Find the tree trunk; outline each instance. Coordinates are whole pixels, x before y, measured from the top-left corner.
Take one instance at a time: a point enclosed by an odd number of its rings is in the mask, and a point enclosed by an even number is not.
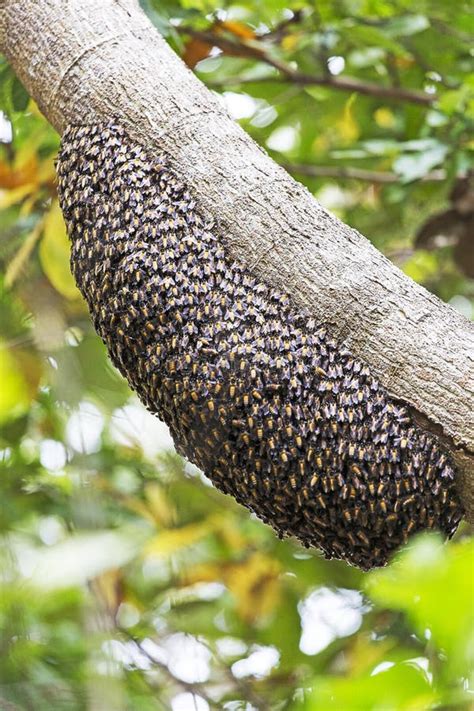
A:
[[[178,175],[183,175],[208,215],[214,218],[228,250],[260,278],[289,294],[295,306],[308,309],[318,321],[333,324],[334,335],[346,341],[353,353],[365,361],[392,397],[408,405],[419,423],[439,435],[458,466],[460,492],[469,519],[474,521],[474,329],[469,321],[404,275],[360,235],[322,208],[306,189],[269,158],[227,114],[221,103],[192,73],[171,50],[133,0],[0,0],[0,47],[46,117],[60,133],[68,123],[117,118],[131,136],[150,150],[166,150]]]

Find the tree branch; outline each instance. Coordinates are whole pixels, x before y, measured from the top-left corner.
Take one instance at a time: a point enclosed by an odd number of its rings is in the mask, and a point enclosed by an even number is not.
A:
[[[339,77],[329,76],[319,77],[295,71],[290,70],[282,75],[275,74],[262,77],[240,76],[217,80],[212,80],[206,83],[212,88],[226,87],[256,83],[284,83],[291,82],[300,86],[322,86],[341,91],[351,92],[382,99],[406,102],[429,106],[436,100],[436,96],[425,93],[394,87],[388,87],[371,83],[365,83],[351,77]]]
[[[340,179],[353,179],[357,180],[383,184],[392,184],[401,182],[401,177],[397,174],[392,172],[368,170],[342,166],[323,166],[308,164],[284,163],[282,165],[288,172],[309,177],[332,177]],[[444,170],[435,170],[425,175],[421,180],[423,182],[438,182],[446,180],[446,174]]]
[[[434,101],[436,97],[426,93],[399,87],[392,87],[361,81],[352,77],[316,76],[298,71],[282,61],[271,56],[259,42],[253,42],[242,40],[238,42],[212,32],[205,32],[182,26],[175,29],[182,34],[186,34],[210,45],[218,47],[226,53],[235,56],[244,56],[266,63],[279,71],[280,75],[269,76],[256,79],[255,77],[232,77],[217,81],[208,82],[214,87],[265,81],[277,82],[282,81],[288,81],[301,86],[308,86],[312,85],[323,86],[342,91],[355,92],[363,95],[390,100],[408,102],[429,106]]]
[[[289,293],[296,308],[307,308],[319,322],[332,323],[335,337],[346,339],[352,351],[366,362],[392,396],[408,404],[419,420],[439,434],[457,462],[460,492],[472,520],[474,508],[473,454],[474,450],[474,328],[465,318],[405,276],[366,240],[320,206],[308,191],[269,158],[227,114],[222,105],[169,48],[134,2],[109,0],[34,0],[3,0],[0,4],[0,47],[45,115],[60,132],[69,123],[118,118],[133,139],[142,143],[148,151],[166,150],[177,173],[183,176],[207,215],[214,217],[228,252],[253,268],[255,276]]]

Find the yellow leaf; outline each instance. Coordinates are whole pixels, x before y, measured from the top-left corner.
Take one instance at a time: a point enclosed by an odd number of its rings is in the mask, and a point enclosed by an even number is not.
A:
[[[38,200],[38,193],[35,189],[35,191],[25,198],[22,203],[19,210],[19,215],[22,217],[28,217],[33,210]]]
[[[158,483],[149,483],[145,488],[146,502],[134,497],[126,498],[125,505],[155,526],[167,528],[173,525],[176,519],[176,512],[174,506],[167,496],[163,488]]]
[[[71,275],[69,264],[69,242],[58,201],[54,200],[45,219],[43,238],[42,238],[39,251],[41,264],[45,273],[49,280],[58,292],[68,299],[80,298],[80,294]]]
[[[343,112],[343,116],[336,124],[340,137],[345,143],[350,144],[354,142],[359,137],[360,133],[358,124],[354,117],[352,108],[356,98],[354,93],[345,104]]]
[[[148,501],[148,507],[156,523],[163,526],[168,527],[174,523],[176,517],[174,507],[164,491],[163,487],[156,483],[151,483],[146,486],[145,494]]]
[[[313,142],[312,147],[315,152],[319,154],[323,154],[328,151],[331,145],[331,142],[327,134],[322,133],[315,138]]]
[[[233,550],[239,550],[244,549],[247,545],[247,539],[241,532],[238,526],[232,518],[222,516],[219,528],[215,531],[220,537],[224,544]]]
[[[21,370],[27,387],[28,399],[31,400],[35,397],[38,388],[42,373],[42,362],[39,356],[32,351],[24,349],[15,349],[14,355],[17,365]]]
[[[56,178],[56,174],[54,160],[52,157],[48,157],[42,160],[38,168],[38,179],[41,184],[48,183],[55,183]]]
[[[124,501],[124,505],[129,509],[133,511],[143,518],[149,522],[154,525],[157,524],[155,518],[147,505],[138,498],[126,498]]]
[[[227,20],[229,21],[220,21],[215,23],[215,27],[217,32],[222,28],[233,34],[241,39],[248,40],[252,40],[256,38],[255,32],[250,26],[237,21]]]
[[[165,529],[161,531],[149,541],[144,550],[145,555],[162,556],[168,556],[184,548],[193,544],[213,532],[214,524],[212,517],[201,522],[183,526],[179,528]]]
[[[271,615],[278,604],[280,597],[280,582],[281,566],[277,561],[261,553],[257,552],[243,561],[221,564],[200,564],[190,568],[186,572],[184,582],[189,585],[198,582],[218,581],[224,583],[235,599],[237,611],[245,621],[251,623],[263,617]]]
[[[113,568],[103,572],[91,581],[90,585],[95,594],[100,600],[103,608],[108,611],[112,618],[115,618],[120,605],[123,600],[124,593],[123,589],[122,572],[120,568]]]
[[[405,57],[399,56],[395,58],[394,62],[397,67],[403,69],[407,69],[411,67],[416,63],[414,58],[412,57]]]
[[[199,39],[193,38],[186,42],[182,58],[188,67],[193,68],[201,61],[209,56],[209,54],[212,48],[212,45]]]
[[[20,367],[10,350],[5,343],[0,343],[0,422],[4,422],[8,420],[22,415],[28,408],[30,401],[28,385]]]
[[[0,160],[0,188],[4,188],[10,190],[26,185],[37,183],[37,161],[36,156],[31,156],[28,160],[24,161],[21,165],[13,164]]]
[[[22,142],[21,146],[16,150],[14,162],[17,169],[24,168],[29,165],[36,166],[38,159],[38,153],[45,139],[50,134],[50,129],[44,121],[28,136],[28,141]]]
[[[351,675],[361,675],[368,672],[389,655],[396,645],[396,639],[387,637],[383,640],[378,640],[374,645],[374,641],[369,633],[361,633],[354,637],[351,644],[347,646],[344,653],[347,660],[347,665],[350,670]]]
[[[382,128],[390,128],[394,126],[395,122],[395,118],[393,112],[389,109],[385,107],[379,107],[374,113],[374,117],[377,124],[379,126]]]
[[[225,582],[230,591],[234,594],[237,600],[237,609],[242,618],[250,622],[269,615],[273,612],[278,603],[280,594],[280,586],[279,577],[281,569],[277,561],[261,553],[255,553],[243,563],[230,569],[226,575]]]
[[[42,228],[42,222],[40,221],[26,238],[21,246],[9,263],[6,270],[5,277],[5,285],[8,289],[12,286],[24,266],[28,260],[41,234]]]
[[[296,33],[294,34],[289,34],[284,37],[281,42],[282,49],[286,51],[293,51],[298,45],[300,39],[300,35]]]
[[[6,190],[0,190],[0,210],[5,209],[22,201],[26,197],[37,191],[37,184],[33,183],[27,183],[21,185],[18,187]]]
[[[183,578],[184,585],[192,585],[201,582],[205,582],[224,581],[225,574],[225,570],[232,564],[228,563],[217,564],[213,563],[201,563],[186,569]]]

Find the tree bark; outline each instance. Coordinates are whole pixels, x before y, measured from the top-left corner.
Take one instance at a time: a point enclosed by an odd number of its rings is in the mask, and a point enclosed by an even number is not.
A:
[[[307,308],[318,321],[333,324],[335,335],[346,341],[353,352],[370,365],[373,373],[394,397],[408,405],[420,423],[438,434],[454,457],[459,471],[459,489],[470,521],[474,519],[474,327],[469,321],[408,278],[361,236],[321,207],[306,189],[269,158],[228,115],[219,100],[192,73],[172,51],[133,0],[0,0],[0,47],[48,120],[60,133],[68,123],[115,118],[149,151],[166,149],[178,174],[184,177],[207,214],[213,217],[230,254],[244,262],[258,277],[289,293],[295,306]]]

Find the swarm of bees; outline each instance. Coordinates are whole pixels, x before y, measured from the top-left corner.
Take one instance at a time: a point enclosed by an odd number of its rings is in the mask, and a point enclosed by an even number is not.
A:
[[[391,553],[416,530],[436,528],[452,536],[463,513],[455,490],[453,465],[436,438],[416,426],[405,409],[392,401],[367,368],[308,315],[295,310],[287,295],[256,279],[246,267],[228,257],[222,237],[199,210],[189,190],[170,167],[166,154],[151,156],[112,121],[103,125],[71,126],[65,131],[57,166],[60,201],[72,243],[71,264],[78,285],[89,307],[95,325],[115,364],[147,407],[169,425],[177,451],[199,466],[216,485],[274,527],[280,536],[295,536],[306,546],[316,546],[329,558],[339,558],[365,569],[385,564]]]

